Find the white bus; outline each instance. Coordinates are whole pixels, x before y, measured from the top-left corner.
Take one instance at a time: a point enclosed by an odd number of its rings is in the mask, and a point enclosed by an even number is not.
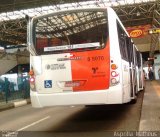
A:
[[[86,8],[61,11],[35,17],[33,17],[28,23],[28,41],[29,49],[31,54],[30,59],[31,70],[30,73],[30,93],[32,105],[34,107],[41,107],[67,105],[91,105],[114,104],[123,104],[131,101],[136,102],[137,92],[143,89],[142,57],[123,26],[113,9],[108,7],[106,8]]]

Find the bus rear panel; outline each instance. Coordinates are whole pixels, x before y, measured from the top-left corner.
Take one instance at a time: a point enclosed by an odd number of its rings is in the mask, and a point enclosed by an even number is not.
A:
[[[93,9],[83,9],[58,12],[33,18],[30,24],[30,35],[29,40],[30,46],[30,50],[33,54],[30,59],[31,67],[31,76],[30,81],[32,107],[41,107],[63,105],[90,105],[113,104],[120,104],[131,100],[130,96],[124,101],[124,96],[129,95],[130,90],[130,86],[123,91],[123,79],[122,77],[124,73],[120,72],[122,59],[121,58],[118,40],[118,35],[116,31],[116,19],[117,17],[115,13],[110,18],[115,21],[115,26],[109,27],[108,15],[112,13],[108,8],[97,8]],[[115,31],[113,40],[112,31]],[[127,75],[129,72],[129,67],[125,67],[128,69]],[[125,64],[130,64],[125,61]],[[116,54],[114,55],[114,50]],[[128,80],[129,76],[127,76]]]

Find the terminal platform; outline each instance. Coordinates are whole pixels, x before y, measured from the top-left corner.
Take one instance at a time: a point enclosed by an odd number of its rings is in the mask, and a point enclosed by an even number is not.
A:
[[[160,131],[160,80],[158,81],[159,80],[148,81],[150,80],[146,81],[145,86],[146,84],[145,89],[143,101],[141,114],[141,118],[139,127],[139,131]]]

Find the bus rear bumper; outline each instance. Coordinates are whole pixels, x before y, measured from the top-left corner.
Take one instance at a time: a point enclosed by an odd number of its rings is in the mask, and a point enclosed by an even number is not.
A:
[[[31,90],[31,98],[32,106],[38,108],[50,106],[61,106],[78,105],[95,105],[112,104],[122,104],[122,100],[121,93],[117,90],[120,88],[115,89],[114,87],[114,90],[103,90],[93,91],[77,92],[63,93],[45,94],[40,94],[36,92],[32,92]]]

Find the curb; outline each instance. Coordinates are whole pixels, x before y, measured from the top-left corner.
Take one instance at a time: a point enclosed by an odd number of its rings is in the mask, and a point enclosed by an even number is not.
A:
[[[5,104],[0,106],[0,112],[6,110],[11,109],[22,106],[26,105],[31,103],[30,99],[24,99],[26,100],[16,101],[11,103]]]
[[[25,99],[27,100],[24,100],[13,102],[14,107],[18,107],[26,105],[31,103],[30,99]]]
[[[14,108],[14,107],[13,103],[10,103],[0,106],[0,112],[6,110]]]

